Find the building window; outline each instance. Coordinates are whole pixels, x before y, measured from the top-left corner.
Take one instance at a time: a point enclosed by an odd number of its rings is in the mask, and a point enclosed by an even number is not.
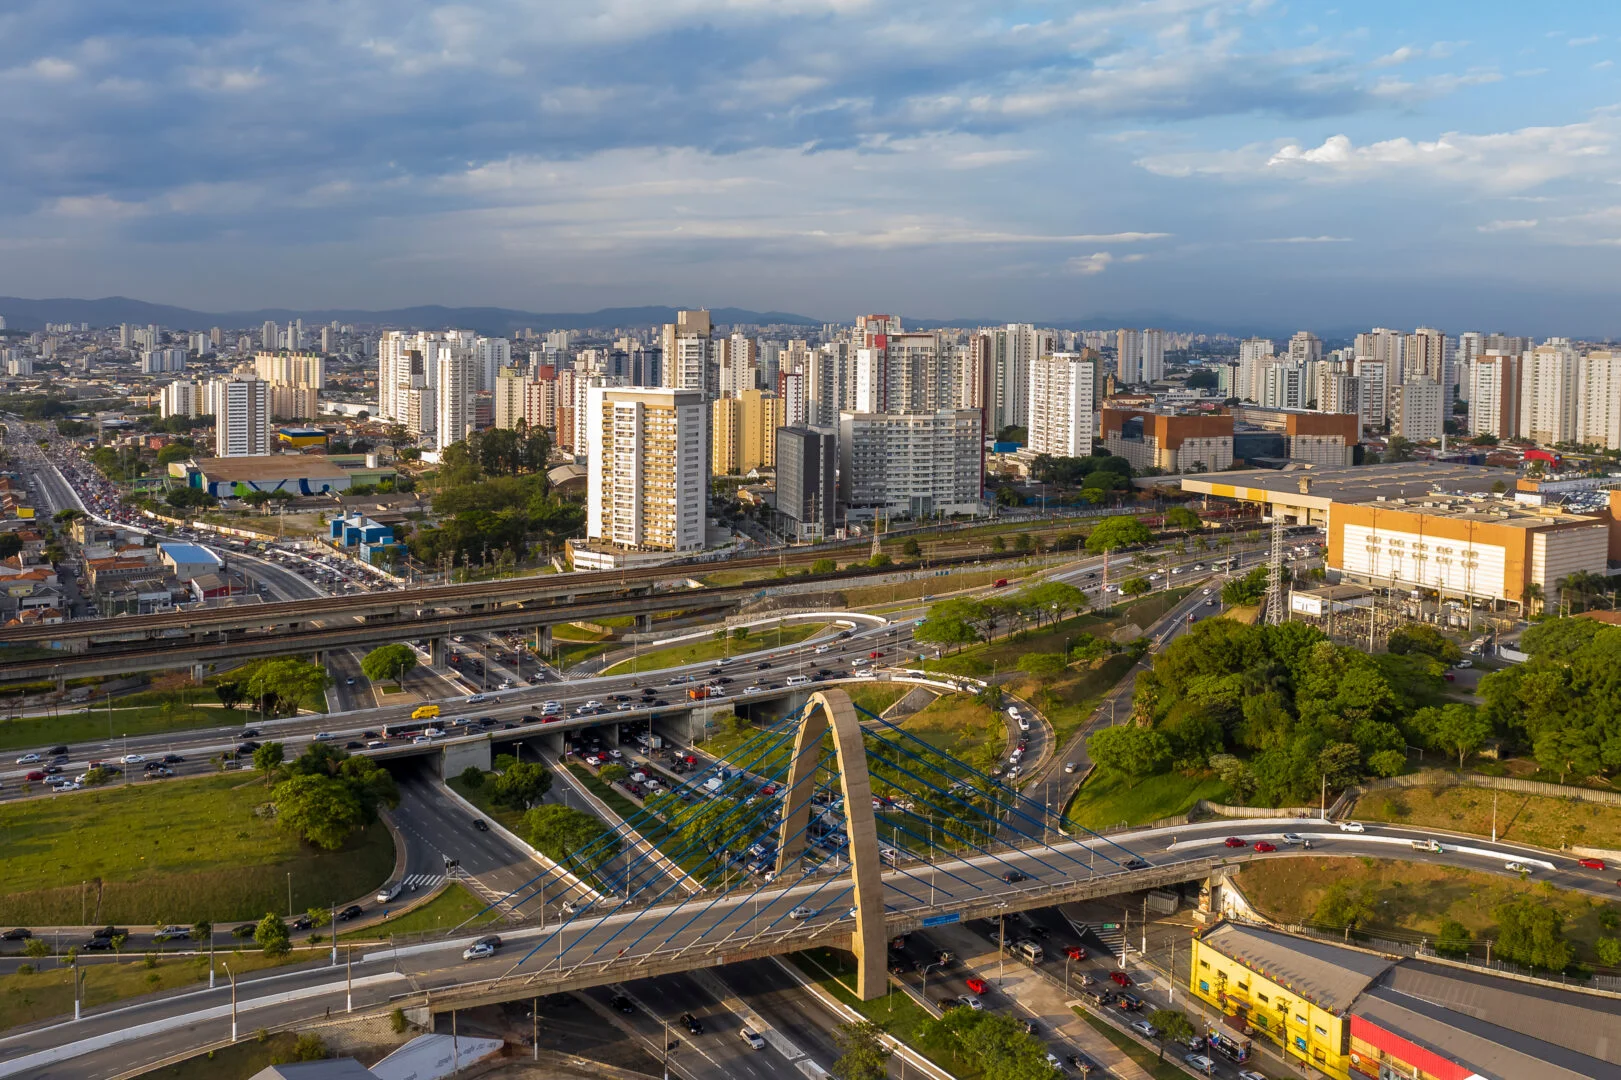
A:
[[[1320,1064],[1325,1062],[1325,1053],[1320,1049],[1313,1049],[1313,1057],[1316,1062]]]
[[[1208,981],[1204,980],[1200,980],[1199,984],[1200,992],[1203,993],[1208,994],[1210,990]]]
[[[1314,1026],[1314,1030],[1318,1036],[1326,1038],[1328,1034],[1324,1028],[1320,1026]]]
[[[1263,1003],[1269,1003],[1270,1000],[1267,994],[1261,993],[1257,993],[1256,996],[1257,1000]]]
[[[1302,1036],[1295,1036],[1293,1041],[1296,1049],[1304,1053],[1308,1050],[1308,1045],[1306,1039]]]
[[[1209,965],[1208,961],[1200,960],[1199,965],[1202,969],[1209,970]]]

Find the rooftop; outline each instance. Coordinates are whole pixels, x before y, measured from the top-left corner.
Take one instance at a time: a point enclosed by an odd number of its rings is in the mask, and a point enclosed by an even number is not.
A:
[[[1361,992],[1395,963],[1380,955],[1227,921],[1202,936],[1202,943],[1332,1013],[1344,1013]]]
[[[1297,462],[1285,470],[1255,469],[1182,476],[1183,491],[1256,501],[1326,508],[1329,502],[1352,503],[1399,499],[1423,499],[1439,492],[1489,493],[1496,482],[1512,488],[1515,475],[1505,470],[1451,463],[1413,462],[1358,466],[1323,466]]]
[[[249,482],[297,477],[312,479],[334,479],[347,476],[349,471],[322,455],[275,454],[271,455],[197,459],[194,463],[198,470],[212,482]]]
[[[209,563],[217,565],[221,563],[220,558],[211,550],[200,545],[189,543],[163,543],[158,545],[158,549],[161,554],[166,555],[178,563]]]

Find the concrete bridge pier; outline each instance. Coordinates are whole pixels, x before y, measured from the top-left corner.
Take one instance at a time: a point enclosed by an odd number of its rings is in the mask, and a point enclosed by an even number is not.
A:
[[[55,674],[53,677],[54,687],[57,693],[64,693],[66,689],[66,676],[62,674]]]
[[[430,667],[436,670],[443,670],[447,665],[447,639],[441,635],[429,639],[429,653]]]
[[[555,760],[564,753],[566,743],[562,732],[545,732],[527,741],[538,742],[546,760]]]
[[[549,659],[553,653],[552,625],[537,626],[533,632],[534,647],[537,654]]]
[[[484,771],[489,771],[492,767],[491,738],[487,735],[473,742],[448,744],[443,749],[441,759],[441,776],[447,779],[458,775],[470,766],[475,766]]]
[[[635,617],[635,631],[639,633],[648,633],[652,631],[653,625],[653,614],[650,612],[640,614]]]
[[[200,685],[206,677],[207,672],[205,663],[200,662],[192,664],[191,673],[191,677],[193,682]]]

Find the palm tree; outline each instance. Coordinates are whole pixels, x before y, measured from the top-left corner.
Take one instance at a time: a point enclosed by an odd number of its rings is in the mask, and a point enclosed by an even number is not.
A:
[[[1528,582],[1524,589],[1522,605],[1527,614],[1533,613],[1544,598],[1544,591],[1540,584],[1533,582]]]

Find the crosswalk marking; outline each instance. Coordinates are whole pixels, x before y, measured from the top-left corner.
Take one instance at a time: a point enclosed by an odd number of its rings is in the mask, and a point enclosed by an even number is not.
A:
[[[430,889],[436,887],[443,879],[443,875],[423,874],[415,874],[402,879],[402,884],[415,889]]]
[[[505,899],[505,894],[491,888],[473,876],[464,873],[457,876],[457,880],[474,892],[487,902],[494,905],[509,919],[518,920],[523,917],[518,908],[510,899]]]

